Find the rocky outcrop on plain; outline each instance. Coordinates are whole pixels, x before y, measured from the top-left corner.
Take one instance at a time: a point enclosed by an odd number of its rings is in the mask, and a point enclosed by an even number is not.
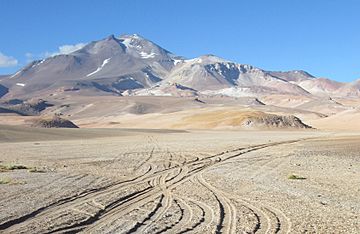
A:
[[[31,116],[38,115],[44,110],[48,107],[52,106],[52,104],[50,104],[46,101],[41,99],[32,99],[25,101],[18,99],[13,99],[0,103],[0,109],[1,107],[3,113],[15,113],[19,115],[27,116]]]
[[[284,116],[268,114],[267,115],[259,116],[255,116],[249,117],[243,121],[242,126],[248,128],[288,128],[303,129],[307,129],[312,128],[311,126],[307,125],[300,120],[300,119],[296,117],[291,115],[289,116]]]
[[[48,128],[79,128],[79,127],[69,120],[64,119],[57,116],[54,117],[49,119],[43,118],[37,119],[32,121],[31,127]]]

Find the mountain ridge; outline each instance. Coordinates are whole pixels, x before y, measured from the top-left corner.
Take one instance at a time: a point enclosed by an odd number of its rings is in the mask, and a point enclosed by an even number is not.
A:
[[[56,94],[60,92],[75,91],[89,95],[135,95],[139,94],[146,95],[148,89],[150,95],[164,94],[174,96],[181,96],[185,88],[195,96],[202,95],[222,95],[235,97],[246,96],[259,96],[275,94],[287,94],[304,96],[311,95],[315,96],[356,97],[360,96],[360,82],[343,83],[323,78],[318,78],[303,70],[283,71],[269,71],[250,65],[237,63],[209,54],[190,59],[176,55],[147,39],[137,34],[123,34],[118,37],[111,35],[100,40],[90,42],[83,47],[69,54],[60,54],[41,60],[36,60],[30,63],[12,75],[0,78],[1,92],[2,98],[13,98],[38,96]],[[179,84],[173,87],[169,88],[172,84]]]

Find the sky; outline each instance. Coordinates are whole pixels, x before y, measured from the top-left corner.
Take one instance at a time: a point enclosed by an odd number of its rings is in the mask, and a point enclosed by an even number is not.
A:
[[[81,0],[0,0],[0,74],[12,74],[32,60],[44,58],[59,53],[68,53],[86,43],[104,38],[112,34],[116,35],[137,33],[176,54],[191,58],[206,54],[213,54],[239,63],[248,64],[267,70],[304,70],[318,77],[325,77],[339,81],[348,82],[360,78],[360,1],[356,0],[228,0],[215,1],[211,0]]]

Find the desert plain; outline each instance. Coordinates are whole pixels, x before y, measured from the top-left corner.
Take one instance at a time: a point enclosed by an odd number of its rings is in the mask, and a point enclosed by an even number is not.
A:
[[[0,233],[239,233],[360,233],[360,144],[359,132],[305,130],[249,131],[213,130],[172,130],[95,128],[91,129],[47,129],[0,125],[1,168],[0,201]]]

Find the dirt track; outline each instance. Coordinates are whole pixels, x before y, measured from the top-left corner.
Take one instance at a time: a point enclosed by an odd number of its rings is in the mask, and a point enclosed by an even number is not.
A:
[[[265,133],[256,139],[257,133],[241,133],[205,132],[207,133],[139,134],[127,137],[117,137],[79,141],[57,141],[5,143],[1,145],[6,155],[0,159],[5,162],[16,159],[18,163],[41,165],[47,169],[47,173],[30,173],[25,170],[19,170],[1,173],[0,176],[9,176],[25,184],[1,185],[1,203],[0,230],[5,233],[58,233],[73,232],[96,233],[298,233],[359,233],[360,190],[353,185],[359,183],[359,149],[357,137],[331,138],[314,133]],[[290,180],[286,177],[291,173],[301,174],[306,180]],[[200,142],[209,146],[197,146]],[[248,138],[247,142],[239,140],[243,138]]]

